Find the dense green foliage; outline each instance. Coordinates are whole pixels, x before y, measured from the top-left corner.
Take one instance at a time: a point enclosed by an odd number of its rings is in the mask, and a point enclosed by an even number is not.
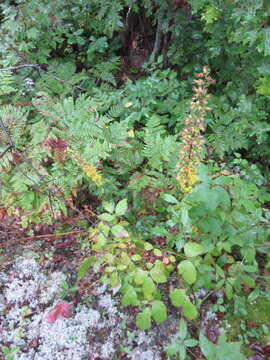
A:
[[[123,0],[63,1],[6,1],[1,5],[0,80],[0,167],[1,171],[0,205],[11,215],[20,215],[22,226],[59,221],[76,208],[95,219],[95,226],[87,224],[86,217],[75,225],[89,231],[88,243],[84,245],[93,255],[86,258],[79,269],[78,280],[83,279],[90,267],[102,274],[102,279],[122,294],[122,306],[140,306],[136,321],[138,328],[149,329],[153,321],[159,324],[166,320],[170,305],[180,310],[185,318],[196,321],[205,299],[196,298],[195,293],[202,288],[209,292],[222,291],[226,296],[224,304],[216,309],[233,313],[244,312],[249,303],[260,297],[270,299],[269,282],[264,276],[269,265],[267,252],[270,214],[266,204],[269,199],[267,189],[269,160],[270,30],[270,6],[267,0],[238,0],[140,1]],[[240,358],[239,344],[228,344],[223,336],[216,346],[200,335],[200,346],[207,359],[216,358],[229,347],[234,355],[230,358]],[[191,165],[197,142],[192,143],[190,153],[185,155],[194,127],[202,145],[192,170],[182,182],[179,177],[181,157],[186,156]],[[182,321],[179,342],[168,350],[168,356],[179,355],[182,360],[187,356],[186,347],[197,346],[198,342],[187,337],[186,323]],[[205,65],[210,66],[212,78],[200,83],[207,72]],[[195,97],[202,91],[204,98]],[[191,187],[182,187],[187,181]],[[206,98],[208,90],[213,95]]]

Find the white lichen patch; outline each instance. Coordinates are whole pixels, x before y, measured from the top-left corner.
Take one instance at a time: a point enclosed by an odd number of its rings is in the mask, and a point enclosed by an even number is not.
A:
[[[157,330],[150,330],[146,332],[136,330],[132,332],[127,331],[127,323],[131,319],[118,309],[119,300],[111,294],[109,288],[105,285],[98,287],[93,294],[95,298],[95,309],[91,309],[85,305],[81,304],[74,308],[71,317],[65,318],[59,315],[55,322],[49,324],[48,316],[62,300],[59,297],[60,283],[67,279],[66,275],[58,271],[50,273],[46,269],[42,269],[36,260],[27,258],[19,258],[8,273],[0,273],[0,279],[2,292],[0,296],[0,321],[1,325],[0,338],[0,344],[6,345],[13,349],[18,347],[18,351],[14,356],[14,360],[96,360],[100,359],[107,360],[116,359],[122,351],[126,351],[127,358],[134,360],[157,360],[161,359],[162,348],[156,346]]]

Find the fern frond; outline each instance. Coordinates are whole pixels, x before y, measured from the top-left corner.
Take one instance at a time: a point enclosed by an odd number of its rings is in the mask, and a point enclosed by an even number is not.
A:
[[[104,61],[97,64],[96,64],[94,68],[90,70],[93,76],[99,80],[110,83],[110,84],[115,85],[116,85],[115,77],[114,75],[119,68],[120,66],[120,58],[117,56],[113,56],[115,57],[111,57],[109,61]]]
[[[17,90],[12,86],[14,82],[14,80],[13,75],[11,71],[0,71],[0,96],[8,95],[9,94],[15,91]]]

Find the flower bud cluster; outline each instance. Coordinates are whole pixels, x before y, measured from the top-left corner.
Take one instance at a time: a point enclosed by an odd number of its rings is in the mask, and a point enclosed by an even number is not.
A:
[[[179,160],[177,166],[178,171],[177,175],[177,179],[180,185],[181,190],[185,192],[190,192],[194,184],[197,182],[198,178],[196,171],[196,167],[202,159],[202,152],[204,144],[204,139],[200,132],[205,131],[204,123],[206,112],[211,110],[211,108],[207,106],[210,95],[207,89],[210,84],[215,83],[215,81],[209,76],[210,70],[208,66],[203,66],[203,72],[196,74],[196,78],[193,82],[194,85],[193,90],[194,93],[190,102],[189,103],[189,114],[184,122],[185,126],[180,135],[182,139],[182,146],[179,155]]]
[[[73,150],[69,148],[68,147],[67,151],[69,155],[72,159],[84,172],[89,178],[99,186],[103,185],[104,181],[103,183],[102,177],[97,171],[95,167],[93,165],[89,164],[83,159]]]

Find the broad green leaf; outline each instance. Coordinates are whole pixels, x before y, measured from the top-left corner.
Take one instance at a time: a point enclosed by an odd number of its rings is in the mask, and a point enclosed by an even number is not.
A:
[[[229,195],[227,191],[221,186],[217,186],[215,189],[215,192],[218,194],[219,202],[225,209],[229,209],[231,205],[231,200]]]
[[[149,251],[153,249],[153,245],[151,243],[145,242],[144,247],[146,251]]]
[[[143,282],[143,287],[142,285],[143,290],[144,298],[149,301],[153,300],[154,296],[154,295],[156,292],[156,287],[153,281],[150,277],[147,277]]]
[[[191,284],[195,283],[197,277],[197,273],[195,268],[191,261],[186,260],[182,260],[184,261],[180,262],[177,268],[179,273],[187,283],[191,285]]]
[[[150,274],[153,280],[157,283],[164,283],[167,281],[166,270],[164,264],[160,261],[156,261],[154,267],[150,270]]]
[[[116,237],[121,238],[128,238],[129,234],[128,233],[124,228],[124,227],[120,225],[116,225],[111,228],[111,230],[112,234]]]
[[[139,329],[144,330],[146,330],[150,328],[151,326],[151,310],[148,308],[147,308],[142,311],[142,312],[137,315],[136,320],[136,325]]]
[[[207,359],[211,360],[212,359],[216,359],[216,350],[215,345],[211,342],[204,336],[202,332],[201,331],[199,338],[199,342],[200,348],[206,358]]]
[[[251,287],[255,287],[256,285],[256,284],[255,280],[251,277],[247,275],[243,275],[242,278],[243,283],[248,286]]]
[[[184,248],[184,252],[187,257],[194,257],[199,255],[203,253],[204,253],[204,249],[203,249],[202,245],[199,244],[194,242],[189,242],[185,244]]]
[[[86,274],[86,273],[92,264],[96,261],[96,257],[95,256],[91,256],[91,257],[86,258],[81,265],[79,269],[77,277],[77,281],[81,280]]]
[[[189,301],[188,301],[184,303],[183,308],[183,312],[184,316],[191,320],[193,320],[197,318],[198,314],[196,307],[196,306]]]
[[[111,202],[104,202],[103,205],[104,209],[110,213],[112,214],[114,211],[114,204]]]
[[[136,262],[141,260],[143,258],[138,254],[136,254],[132,256],[131,259],[131,260]]]
[[[135,290],[133,287],[129,287],[122,298],[121,303],[124,306],[130,306],[128,305],[138,306],[139,304],[136,291]]]
[[[97,236],[97,238],[96,243],[92,245],[93,250],[97,251],[103,249],[107,241],[107,238],[102,234],[104,233],[102,233]]]
[[[162,256],[162,252],[158,249],[154,249],[153,252],[154,255],[158,257],[161,257]]]
[[[169,294],[170,299],[172,303],[175,307],[178,307],[183,306],[184,303],[186,298],[185,291],[184,289],[173,289]]]
[[[181,221],[184,227],[185,228],[187,229],[191,227],[191,224],[188,211],[188,208],[186,204],[183,204],[182,208],[181,209]]]
[[[178,353],[179,349],[179,344],[177,342],[173,342],[166,350],[166,354],[171,357]]]
[[[139,268],[139,269],[136,270],[134,277],[134,281],[136,285],[142,285],[145,280],[147,276],[147,272]],[[154,282],[151,279],[152,283]]]
[[[187,347],[194,347],[198,345],[198,341],[194,339],[188,339],[184,341],[184,345]]]
[[[101,220],[109,222],[114,220],[115,218],[115,216],[108,213],[102,213],[104,214],[100,214],[99,217]]]
[[[231,343],[233,342],[227,342],[226,339],[225,333],[222,333],[218,339],[218,343],[216,347],[217,360],[230,359],[244,360],[246,358],[241,352],[241,342],[237,342]]]
[[[127,210],[128,205],[127,203],[127,199],[122,199],[116,206],[115,211],[116,215],[121,216],[125,214]]]
[[[169,203],[173,204],[177,204],[179,201],[173,196],[169,194],[164,194],[163,197],[164,200]]]
[[[167,318],[167,308],[163,301],[157,300],[153,302],[152,307],[152,316],[154,320],[158,323],[163,323]]]

